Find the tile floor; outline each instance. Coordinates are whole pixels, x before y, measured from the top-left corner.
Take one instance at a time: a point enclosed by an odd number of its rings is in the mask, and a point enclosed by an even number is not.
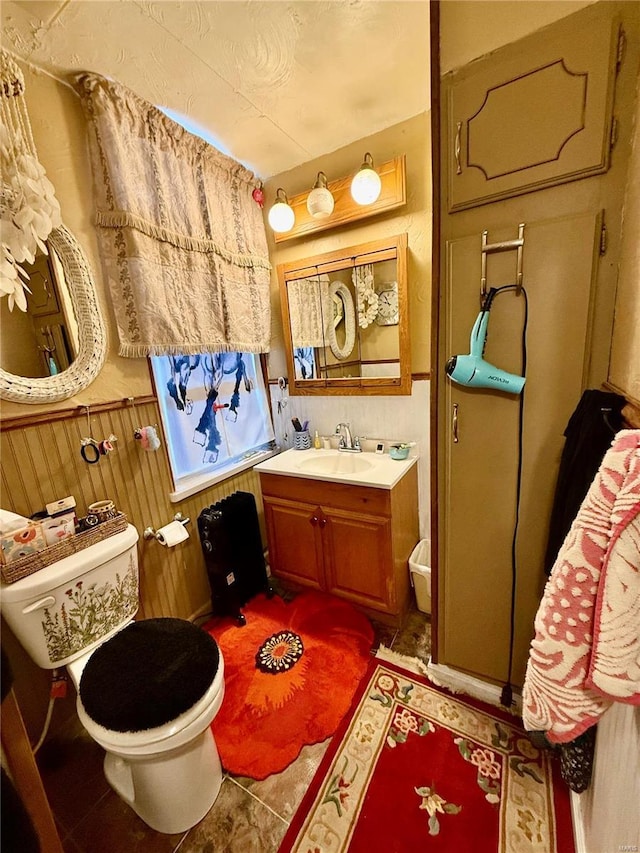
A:
[[[65,853],[220,853],[275,853],[330,741],[303,748],[297,760],[282,772],[259,782],[248,778],[225,775],[219,796],[207,816],[196,826],[183,834],[165,835],[151,830],[120,799],[108,786],[102,770],[103,750],[85,734],[75,715],[46,741],[37,757],[42,778],[59,831]],[[400,653],[418,657],[427,662],[430,651],[430,625],[427,616],[412,608],[399,631],[376,623],[376,649],[380,642]]]

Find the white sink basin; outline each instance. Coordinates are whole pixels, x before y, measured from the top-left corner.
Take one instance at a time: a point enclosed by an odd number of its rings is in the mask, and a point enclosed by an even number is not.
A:
[[[371,468],[373,463],[361,454],[339,453],[329,455],[330,452],[324,452],[328,455],[317,456],[310,458],[301,460],[298,467],[300,471],[317,474],[353,474],[366,471]]]
[[[291,449],[274,456],[255,466],[255,470],[259,472],[295,477],[328,481],[386,489],[391,489],[418,460],[415,455],[401,461],[394,460],[387,454],[376,454],[371,452],[355,453],[343,452],[333,449],[312,449],[301,451]]]

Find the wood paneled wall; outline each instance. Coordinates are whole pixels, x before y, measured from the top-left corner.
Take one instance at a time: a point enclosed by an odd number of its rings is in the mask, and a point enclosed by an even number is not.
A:
[[[165,442],[157,452],[145,452],[133,436],[135,427],[160,423],[159,409],[154,401],[134,407],[118,405],[113,409],[90,414],[91,436],[99,441],[112,433],[118,437],[115,451],[92,465],[85,463],[80,454],[80,440],[88,434],[87,414],[81,409],[76,417],[12,429],[6,422],[0,438],[0,454],[2,479],[0,501],[2,508],[28,516],[53,500],[72,495],[76,498],[78,515],[83,515],[92,501],[110,498],[139,532],[140,608],[138,619],[165,616],[188,618],[210,610],[210,592],[197,530],[197,516],[203,508],[238,490],[251,492],[256,495],[261,523],[262,542],[266,546],[258,476],[251,469],[176,504],[170,502],[169,495],[173,488]],[[171,549],[164,548],[156,541],[143,541],[142,532],[147,525],[157,528],[171,521],[178,510],[191,519],[189,540]]]

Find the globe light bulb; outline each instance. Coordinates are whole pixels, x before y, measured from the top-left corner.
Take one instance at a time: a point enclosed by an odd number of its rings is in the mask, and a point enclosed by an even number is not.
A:
[[[377,200],[381,191],[381,180],[374,168],[372,158],[370,153],[366,153],[362,164],[359,170],[354,177],[351,184],[351,194],[355,202],[362,205],[371,204]]]
[[[323,172],[319,172],[317,176],[316,182],[307,199],[307,209],[310,215],[316,219],[323,219],[329,217],[333,211],[334,207],[334,198],[327,186],[326,176]]]
[[[291,230],[295,222],[295,215],[293,210],[289,204],[286,194],[282,188],[278,188],[276,195],[276,201],[269,211],[268,220],[270,226],[275,233],[284,233]]]

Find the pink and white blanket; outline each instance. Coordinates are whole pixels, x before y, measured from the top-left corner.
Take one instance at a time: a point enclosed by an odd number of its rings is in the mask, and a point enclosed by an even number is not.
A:
[[[523,719],[526,730],[546,732],[549,740],[558,743],[570,742],[595,723],[613,701],[640,704],[640,430],[626,430],[618,433],[606,455],[559,553],[546,586],[535,621],[535,637],[531,645],[523,693]]]

